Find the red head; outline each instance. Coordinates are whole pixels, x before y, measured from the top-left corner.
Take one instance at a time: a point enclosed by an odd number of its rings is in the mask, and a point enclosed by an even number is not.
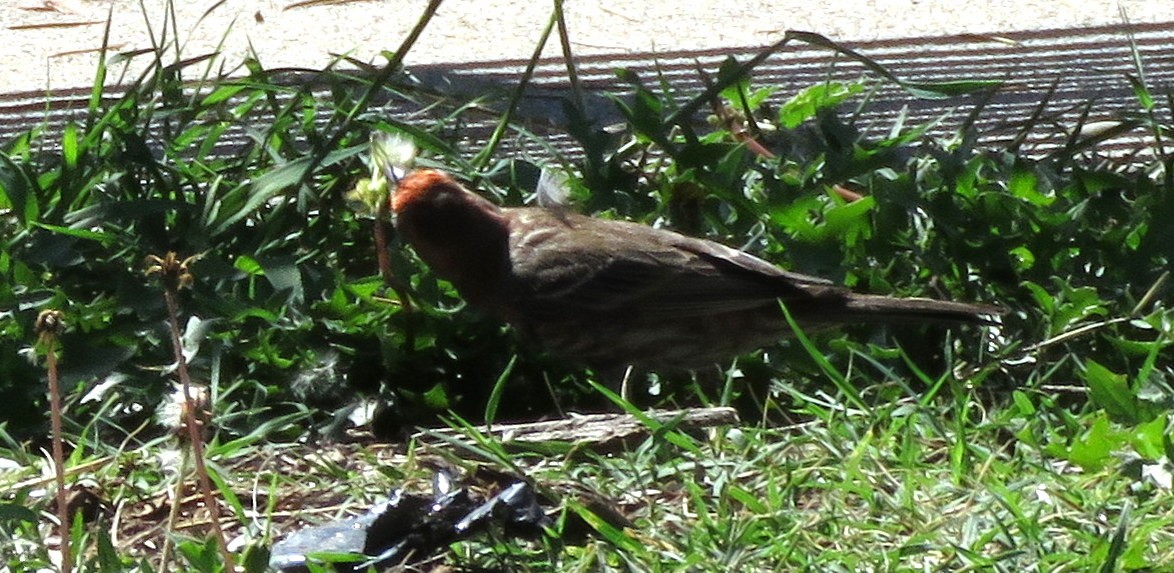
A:
[[[508,262],[508,225],[499,206],[467,190],[446,173],[437,170],[423,169],[411,172],[400,180],[391,198],[391,209],[396,217],[395,226],[399,234],[439,276],[453,283],[467,300],[476,304],[482,291],[494,288]]]
[[[400,178],[396,185],[395,190],[391,198],[391,208],[393,212],[398,214],[414,205],[425,203],[444,193],[467,193],[452,177],[441,171],[429,169],[422,169],[413,171]]]

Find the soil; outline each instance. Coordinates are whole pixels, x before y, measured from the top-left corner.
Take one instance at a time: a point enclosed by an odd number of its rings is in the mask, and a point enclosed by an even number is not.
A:
[[[0,20],[7,32],[0,46],[0,93],[51,91],[90,86],[103,44],[114,57],[165,44],[185,59],[217,52],[223,57],[210,61],[213,72],[232,69],[253,53],[265,67],[324,67],[342,55],[366,62],[382,63],[381,51],[394,50],[425,11],[426,0],[201,0],[168,2],[164,0],[10,0],[0,3]],[[616,0],[604,3],[569,0],[564,8],[575,55],[621,54],[764,46],[776,41],[788,28],[816,32],[840,42],[967,33],[996,34],[1019,30],[1081,27],[1122,22],[1124,17],[1135,23],[1174,21],[1174,3],[1149,0],[995,0],[979,5],[951,0],[844,0],[817,4],[803,0],[751,0],[732,2],[649,0]],[[529,58],[550,17],[552,2],[493,0],[450,0],[443,4],[407,57],[407,64],[466,62]],[[127,70],[120,64],[112,66],[108,84],[129,80],[149,55],[138,55]],[[552,38],[543,54],[559,56],[557,38]]]

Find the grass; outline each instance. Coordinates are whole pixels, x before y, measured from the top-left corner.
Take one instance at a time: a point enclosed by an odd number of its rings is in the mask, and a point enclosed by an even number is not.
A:
[[[299,84],[251,59],[236,77],[212,75],[208,57],[173,55],[161,37],[147,72],[116,94],[103,88],[108,62],[100,64],[87,112],[58,133],[39,128],[0,147],[0,492],[0,560],[13,572],[53,568],[52,484],[43,379],[57,380],[64,401],[70,546],[79,571],[224,571],[224,561],[172,427],[159,421],[174,376],[187,376],[211,397],[202,455],[236,570],[262,571],[273,539],[304,525],[359,513],[397,487],[426,492],[436,466],[458,468],[476,485],[476,467],[524,475],[546,494],[558,525],[538,540],[521,540],[496,530],[453,545],[417,568],[522,571],[1166,570],[1174,561],[1170,429],[1173,321],[1167,286],[1174,204],[1163,95],[1146,86],[1142,57],[1128,80],[1139,110],[1120,119],[1149,133],[1153,151],[1125,169],[1087,160],[1097,141],[1073,137],[1050,157],[975,146],[974,117],[950,137],[931,135],[930,126],[886,125],[883,134],[861,130],[837,111],[859,103],[876,81],[892,82],[918,97],[997,88],[985,82],[909,83],[862,55],[813,34],[793,33],[785,41],[816,44],[862,62],[877,76],[782,95],[752,84],[753,61],[728,63],[710,77],[704,94],[677,93],[673,85],[625,71],[631,96],[616,101],[627,122],[619,136],[586,124],[582,93],[572,93],[567,131],[582,147],[582,158],[552,157],[550,163],[569,167],[572,209],[669,226],[739,246],[792,269],[829,276],[864,291],[999,302],[1009,310],[1002,326],[990,330],[862,329],[816,333],[742,358],[717,373],[636,376],[634,405],[617,400],[590,372],[557,362],[473,311],[347,197],[370,171],[368,142],[373,134],[405,134],[421,147],[421,164],[445,167],[504,204],[528,201],[540,166],[501,151],[504,140],[543,143],[512,115],[526,80],[499,100],[460,101],[417,88],[394,73],[414,38],[408,37],[387,66],[366,74],[331,68]],[[735,405],[744,423],[699,434],[650,422],[648,438],[616,450],[548,443],[519,450],[460,421],[535,419],[564,410]],[[170,252],[190,261],[190,289],[166,294],[144,277],[146,256]],[[54,340],[56,367],[32,360],[36,317],[46,308],[59,311],[66,327]],[[488,110],[499,118],[493,138],[478,148],[461,139],[461,127]],[[463,437],[438,444],[411,438],[415,427],[448,424]],[[389,118],[373,106],[408,101],[428,112]],[[558,34],[569,63],[571,34],[555,9],[547,34]],[[346,422],[378,405],[360,433]],[[158,548],[175,541],[176,559],[160,564]],[[1023,120],[1022,134],[1038,129],[1043,113]],[[695,121],[703,108],[713,111],[709,128]]]

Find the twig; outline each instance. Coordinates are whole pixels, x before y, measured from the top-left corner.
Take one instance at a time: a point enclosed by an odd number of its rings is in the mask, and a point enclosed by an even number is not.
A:
[[[175,252],[169,252],[165,257],[149,256],[147,274],[159,274],[164,290],[164,297],[168,313],[168,322],[176,364],[176,370],[181,382],[184,399],[184,416],[192,457],[195,463],[198,482],[210,517],[210,521],[227,571],[231,573],[236,570],[220,522],[218,504],[213,494],[204,457],[202,431],[203,421],[199,419],[203,408],[197,406],[192,396],[190,377],[182,347],[179,322],[178,291],[190,286],[194,280],[188,266],[198,259],[199,255],[180,260]],[[167,570],[166,563],[160,563],[160,570]],[[182,490],[182,482],[177,487],[177,496]]]
[[[602,447],[652,433],[651,429],[634,416],[626,414],[592,414],[588,415],[573,415],[568,419],[514,424],[495,424],[490,432],[505,443],[569,442],[577,446],[585,445]],[[656,421],[666,423],[673,422],[681,429],[695,429],[737,424],[739,419],[735,409],[727,407],[679,410],[651,411],[646,414]],[[425,443],[434,442],[436,437],[460,437],[463,433],[449,429],[438,429],[420,431],[412,437]],[[488,433],[489,429],[481,425],[477,430]]]
[[[39,343],[45,352],[51,410],[52,453],[54,464],[56,487],[56,508],[59,521],[60,548],[61,554],[61,572],[68,573],[72,570],[72,556],[69,543],[71,526],[64,476],[64,463],[61,396],[57,368],[56,344],[57,338],[63,329],[62,312],[46,308],[38,316],[34,328]]]

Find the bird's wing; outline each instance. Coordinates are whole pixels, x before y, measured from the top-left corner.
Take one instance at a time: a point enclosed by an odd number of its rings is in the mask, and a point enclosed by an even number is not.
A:
[[[694,254],[722,273],[741,277],[745,280],[769,284],[779,292],[775,295],[784,297],[789,293],[802,296],[817,294],[828,289],[839,291],[840,288],[827,279],[784,270],[762,259],[741,251],[711,241],[676,235],[673,247]]]
[[[560,215],[561,226],[542,226],[543,231],[521,236],[511,250],[514,254],[511,287],[515,300],[526,302],[523,312],[533,318],[569,317],[584,313],[638,313],[645,318],[699,316],[756,308],[779,299],[807,298],[841,290],[822,279],[787,272],[748,254],[710,242],[636,224]]]

